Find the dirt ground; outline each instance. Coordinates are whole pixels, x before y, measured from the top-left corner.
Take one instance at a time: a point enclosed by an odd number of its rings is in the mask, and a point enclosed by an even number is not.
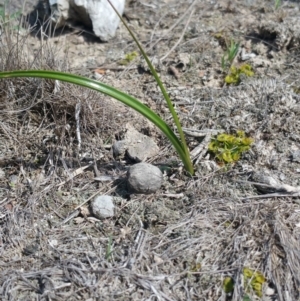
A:
[[[186,133],[196,171],[195,177],[190,177],[185,173],[178,157],[167,139],[141,116],[113,100],[93,92],[67,84],[31,78],[0,80],[0,300],[218,300],[222,301],[277,300],[300,301],[300,95],[300,50],[300,5],[298,1],[258,1],[254,0],[228,1],[185,0],[143,1],[127,1],[124,17],[146,49],[170,95]],[[2,22],[0,42],[0,66],[3,71],[23,69],[48,69],[72,72],[99,80],[121,89],[142,101],[172,125],[171,117],[153,78],[139,57],[125,66],[122,62],[126,55],[138,50],[124,26],[120,25],[115,38],[104,44],[89,30],[78,25],[54,33],[34,27],[29,30],[27,21],[20,29],[18,18],[6,23]],[[135,163],[126,157],[118,159],[113,156],[112,144],[121,138],[128,123],[154,140],[160,147],[160,155],[146,160],[164,170],[164,183],[157,193],[149,195],[132,194],[127,188],[125,178],[128,167]],[[208,151],[208,144],[215,133],[234,133],[240,129],[255,141],[235,164],[221,165]],[[222,59],[232,40],[239,44],[239,52],[230,65],[237,67],[247,64],[253,68],[254,76],[241,75],[239,84],[225,84],[225,78],[230,72],[229,65],[222,69]],[[99,220],[89,213],[89,202],[98,194],[113,195],[116,208],[114,218]],[[19,12],[28,17],[36,5],[35,1],[10,0],[8,4],[9,13]],[[80,142],[78,136],[76,110],[80,110]],[[101,177],[110,181],[95,180]]]

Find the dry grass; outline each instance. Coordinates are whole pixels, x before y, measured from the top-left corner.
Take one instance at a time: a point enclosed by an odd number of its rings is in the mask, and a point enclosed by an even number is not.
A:
[[[196,100],[192,105],[186,104],[186,109],[194,113],[181,116],[185,124],[192,127],[197,122],[205,127],[232,130],[238,128],[246,129],[257,141],[251,152],[231,169],[221,170],[208,158],[200,159],[198,176],[189,180],[175,168],[166,174],[164,186],[156,195],[147,196],[129,195],[122,180],[103,184],[93,180],[100,174],[123,175],[128,162],[115,162],[108,147],[124,123],[133,118],[142,124],[136,115],[129,110],[93,92],[62,83],[56,83],[34,79],[0,80],[0,167],[4,175],[0,179],[0,294],[3,300],[225,300],[246,300],[245,293],[253,300],[259,300],[251,288],[243,283],[243,267],[262,272],[267,280],[263,287],[263,300],[299,300],[300,264],[299,221],[300,215],[298,197],[250,198],[257,195],[257,190],[250,182],[254,170],[280,178],[294,186],[298,186],[297,163],[288,161],[290,150],[298,144],[300,135],[297,117],[299,98],[283,80],[253,80],[240,87],[219,90],[208,89],[182,91],[182,98]],[[68,71],[67,56],[60,61],[51,42],[43,41],[39,51],[31,54],[30,37],[8,31],[2,35],[1,43],[0,70],[6,70],[43,68]],[[97,193],[114,194],[117,210],[114,219],[99,221],[81,211],[69,221],[63,222],[76,208]],[[227,275],[236,281],[233,294],[224,294],[222,282]],[[81,143],[79,148],[75,111],[80,103],[80,123]],[[166,150],[159,159],[170,156],[165,140],[160,140]],[[86,167],[77,176],[72,173]],[[271,296],[266,295],[273,288]]]

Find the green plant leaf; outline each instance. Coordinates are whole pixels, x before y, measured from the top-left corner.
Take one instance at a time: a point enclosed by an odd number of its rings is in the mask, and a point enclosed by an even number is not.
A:
[[[217,141],[222,142],[226,141],[227,139],[227,137],[228,135],[224,133],[225,134],[219,134],[217,137]]]
[[[229,163],[233,162],[235,160],[233,160],[231,152],[229,150],[224,152],[223,151],[222,157],[223,161]]]
[[[226,67],[225,59],[225,55],[223,55],[221,62],[221,66],[223,70],[224,71]]]
[[[144,116],[158,127],[168,138],[175,148],[181,159],[187,171],[193,176],[194,172],[189,153],[186,152],[185,148],[169,126],[154,112],[145,105],[133,97],[125,93],[107,85],[97,81],[88,78],[66,73],[63,72],[51,71],[27,70],[24,71],[0,72],[0,78],[6,79],[16,77],[30,77],[43,78],[57,80],[67,82],[92,89],[114,98],[135,110]]]
[[[243,298],[243,300],[241,301],[251,301],[250,297],[248,295],[244,295]]]
[[[162,82],[155,69],[143,48],[134,34],[125,21],[114,6],[110,0],[107,0],[126,28],[135,42],[146,62],[153,76],[163,95],[163,96],[167,103],[169,111],[172,115],[173,120],[177,128],[182,146],[186,158],[189,158],[187,164],[188,162],[189,168],[186,170],[189,172],[193,175],[194,173],[193,167],[190,158],[189,150],[186,142],[184,133],[183,131],[178,117],[171,100]]]
[[[240,158],[240,154],[236,152],[237,153],[233,153],[232,156],[233,161],[238,161]]]

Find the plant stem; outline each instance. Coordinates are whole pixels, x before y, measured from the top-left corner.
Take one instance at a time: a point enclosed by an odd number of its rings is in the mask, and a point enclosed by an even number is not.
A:
[[[148,66],[158,85],[167,103],[169,110],[171,113],[176,126],[179,133],[181,143],[186,156],[187,157],[189,162],[188,161],[189,168],[186,170],[190,171],[193,171],[191,174],[193,175],[194,173],[189,151],[186,141],[185,136],[183,131],[178,117],[174,108],[171,100],[161,80],[152,64],[140,43],[125,21],[111,2],[110,0],[107,0],[118,16],[128,31],[138,47],[142,55],[146,61]]]

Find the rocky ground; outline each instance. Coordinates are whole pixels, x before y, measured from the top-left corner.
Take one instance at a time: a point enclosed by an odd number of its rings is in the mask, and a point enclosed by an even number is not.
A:
[[[186,174],[172,146],[156,128],[136,113],[111,99],[85,89],[48,80],[28,79],[0,80],[0,293],[3,300],[298,300],[300,275],[299,237],[300,231],[300,183],[299,70],[300,14],[298,1],[189,1],[148,1],[127,1],[124,17],[146,49],[169,92],[186,133],[196,173],[192,178]],[[124,65],[125,58],[137,48],[124,27],[120,25],[115,38],[104,44],[93,35],[91,30],[78,25],[52,32],[35,27],[30,29],[27,21],[21,28],[17,16],[4,24],[2,20],[0,51],[1,70],[34,69],[49,69],[67,71],[97,79],[137,97],[172,125],[171,117],[154,80],[140,57]],[[135,140],[149,139],[155,146],[146,161],[160,168],[163,173],[162,187],[153,194],[135,194],[127,187],[126,172],[137,160],[136,149],[133,156],[129,149],[135,142],[131,135],[137,131],[141,136]],[[221,164],[208,150],[209,142],[219,133],[233,134],[239,129],[255,141],[235,164]],[[103,219],[91,212],[91,202],[101,194],[112,196],[114,215]],[[22,1],[10,0],[8,7],[9,15],[19,12],[28,17],[36,5],[35,1],[27,1],[24,7]],[[244,63],[252,67],[254,75],[240,74],[237,84],[226,84],[226,76],[234,77],[230,65],[240,69]],[[238,53],[232,61],[226,61],[228,48],[239,43]],[[126,149],[117,154],[113,151],[116,141],[125,141]]]

